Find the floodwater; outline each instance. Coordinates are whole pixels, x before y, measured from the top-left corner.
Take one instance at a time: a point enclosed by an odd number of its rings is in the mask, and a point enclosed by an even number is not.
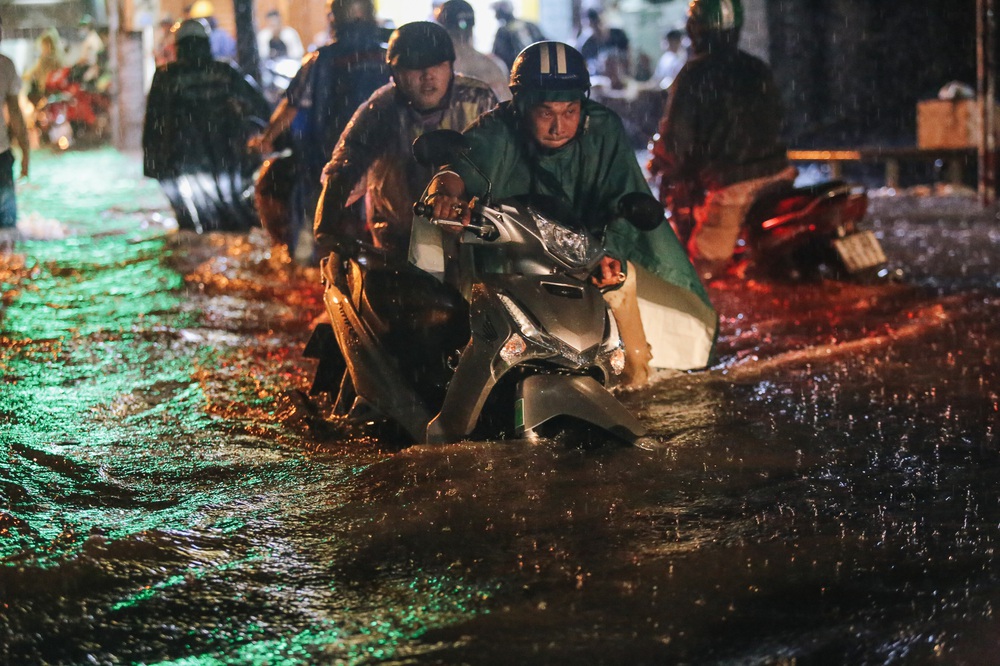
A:
[[[906,278],[900,283],[787,285],[727,280],[709,286],[723,321],[717,366],[703,372],[666,375],[651,387],[622,397],[651,430],[640,446],[578,449],[558,440],[461,443],[401,448],[325,417],[328,405],[305,398],[313,364],[299,355],[321,305],[317,276],[272,254],[262,236],[199,236],[175,233],[156,219],[165,206],[152,184],[139,180],[135,160],[99,151],[34,161],[39,182],[21,193],[21,206],[58,231],[0,257],[0,605],[0,663],[312,664],[316,663],[995,664],[999,648],[1000,542],[1000,380],[1000,223],[967,200],[886,198],[874,202],[870,222]]]

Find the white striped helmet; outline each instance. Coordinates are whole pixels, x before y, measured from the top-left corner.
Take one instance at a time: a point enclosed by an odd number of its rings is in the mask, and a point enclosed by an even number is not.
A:
[[[576,49],[563,43],[554,41],[541,41],[527,46],[516,58],[511,69],[510,80],[510,89],[514,93],[533,91],[579,91],[585,94],[590,88],[590,78],[584,58]]]

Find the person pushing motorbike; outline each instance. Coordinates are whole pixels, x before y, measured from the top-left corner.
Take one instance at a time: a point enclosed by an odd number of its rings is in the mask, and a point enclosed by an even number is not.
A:
[[[686,27],[695,53],[673,81],[658,134],[654,139],[650,171],[661,178],[660,195],[666,206],[675,212],[690,209],[694,228],[681,229],[691,258],[703,279],[717,276],[732,257],[745,217],[758,194],[771,187],[787,186],[795,179],[796,170],[790,166],[780,136],[782,112],[779,94],[768,65],[737,47],[744,16],[741,0],[691,0]]]
[[[424,195],[424,202],[433,208],[433,218],[469,222],[474,197],[484,197],[488,191],[495,200],[527,195],[543,196],[558,200],[571,209],[574,218],[605,242],[607,253],[594,284],[600,287],[623,285],[607,297],[620,328],[626,349],[625,383],[636,386],[648,382],[651,354],[639,315],[636,293],[635,271],[624,272],[623,265],[634,263],[690,294],[711,312],[706,293],[671,228],[665,224],[652,231],[640,231],[618,216],[618,203],[625,194],[650,191],[625,134],[621,120],[609,109],[589,99],[590,79],[582,54],[566,44],[549,41],[532,44],[519,54],[513,65],[509,84],[514,98],[482,117],[464,132],[470,147],[465,159],[457,159],[436,174]]]
[[[487,84],[453,73],[455,52],[451,39],[443,27],[432,22],[413,22],[400,27],[390,36],[386,59],[392,70],[392,82],[377,90],[367,102],[357,109],[340,138],[331,159],[324,169],[325,183],[315,217],[314,230],[318,246],[324,251],[349,252],[359,239],[356,220],[351,219],[349,205],[361,196],[359,184],[367,182],[366,218],[372,244],[385,251],[391,261],[405,262],[409,243],[413,204],[433,174],[430,170],[417,164],[411,153],[411,143],[424,132],[440,128],[462,130],[481,114],[496,105],[496,98]]]

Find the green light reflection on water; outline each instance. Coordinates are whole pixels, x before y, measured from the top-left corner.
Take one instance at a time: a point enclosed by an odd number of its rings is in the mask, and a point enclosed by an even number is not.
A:
[[[489,592],[441,575],[419,576],[407,582],[401,581],[396,585],[387,584],[375,602],[358,601],[355,606],[339,609],[338,616],[316,619],[312,627],[283,639],[265,639],[242,643],[237,639],[225,653],[194,655],[175,660],[157,662],[157,666],[219,666],[233,663],[275,666],[299,666],[306,664],[333,662],[347,664],[370,663],[374,660],[398,659],[430,654],[437,648],[433,643],[421,644],[419,640],[427,631],[468,620],[475,613],[489,613],[488,609],[480,608],[491,596]],[[260,627],[249,625],[243,628],[241,639],[250,638],[260,631]]]
[[[197,323],[198,315],[183,308],[184,277],[164,264],[166,241],[163,228],[143,225],[150,212],[164,207],[156,182],[137,178],[134,162],[110,149],[57,155],[40,151],[33,163],[33,181],[18,193],[22,218],[51,220],[67,237],[23,242],[16,256],[0,256],[0,290],[5,306],[0,319],[0,448],[7,453],[0,474],[0,558],[51,564],[79,549],[93,527],[123,536],[154,527],[166,520],[189,520],[194,503],[181,502],[167,510],[149,510],[161,502],[152,478],[167,469],[165,459],[129,454],[149,465],[145,470],[127,470],[120,449],[147,447],[162,454],[162,441],[202,430],[214,420],[204,412],[204,397],[191,371],[207,350],[178,344],[178,331]]]
[[[185,584],[195,579],[212,588],[216,572],[230,570],[237,579],[251,561],[279,557],[270,540],[226,561],[241,545],[230,537],[289,520],[289,514],[315,502],[316,476],[331,474],[325,464],[309,465],[307,452],[271,451],[268,437],[282,428],[280,422],[249,423],[258,411],[273,408],[276,395],[239,368],[243,352],[204,334],[186,335],[186,329],[202,330],[201,314],[185,298],[185,278],[162,260],[170,245],[160,229],[143,227],[143,214],[156,183],[108,176],[121,168],[120,155],[110,152],[87,155],[100,165],[83,168],[82,155],[39,156],[34,165],[37,173],[50,166],[49,185],[18,195],[22,210],[68,221],[79,236],[23,243],[24,265],[9,283],[0,265],[0,291],[5,307],[0,323],[0,533],[0,564],[26,571],[64,567],[70,576],[83,553],[95,557],[120,586],[105,603],[107,611],[139,618],[188,591]],[[327,658],[357,663],[433,649],[416,641],[426,631],[466,620],[488,596],[446,577],[418,575],[412,580],[386,580],[373,601],[357,596],[347,608],[309,607],[306,622],[264,630],[250,618],[227,617],[226,648],[191,647],[192,655],[166,664],[266,663],[304,664]],[[206,408],[217,390],[248,411],[220,414]],[[80,178],[103,179],[93,192],[74,197]],[[111,570],[118,565],[136,571],[119,582]],[[207,537],[219,553],[197,550]],[[132,209],[103,214],[125,200]],[[108,555],[101,542],[126,555]],[[347,463],[340,474],[364,469]]]

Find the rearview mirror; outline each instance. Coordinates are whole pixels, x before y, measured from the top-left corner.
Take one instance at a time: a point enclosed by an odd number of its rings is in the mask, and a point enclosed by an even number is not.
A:
[[[660,202],[649,194],[642,192],[633,192],[623,196],[619,201],[618,208],[619,215],[641,231],[651,231],[657,228],[662,222],[664,218],[664,210]]]
[[[452,162],[469,151],[468,142],[462,134],[453,130],[437,129],[426,133],[418,137],[412,144],[412,154],[419,164],[432,167],[436,169]]]

